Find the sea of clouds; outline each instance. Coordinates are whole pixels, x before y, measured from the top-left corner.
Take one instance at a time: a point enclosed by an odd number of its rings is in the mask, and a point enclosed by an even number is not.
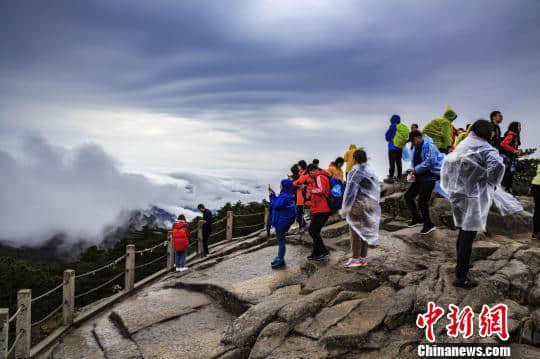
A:
[[[196,214],[197,203],[203,203],[209,208],[216,209],[228,202],[241,202],[259,201],[265,197],[265,184],[256,183],[259,179],[249,175],[194,173],[187,171],[174,171],[167,173],[146,175],[123,172],[113,157],[96,144],[86,144],[72,148],[57,146],[38,136],[28,136],[15,146],[0,149],[0,240],[21,245],[38,244],[61,232],[74,240],[83,239],[96,243],[102,239],[104,229],[119,222],[125,212],[135,209],[146,209],[153,205],[160,207],[174,214],[183,213],[192,219]]]

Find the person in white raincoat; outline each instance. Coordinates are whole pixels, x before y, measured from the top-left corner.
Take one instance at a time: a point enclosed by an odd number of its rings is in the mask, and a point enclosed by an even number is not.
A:
[[[456,278],[454,285],[458,287],[472,288],[477,285],[476,281],[468,278],[468,274],[473,241],[478,231],[485,231],[488,213],[493,201],[493,192],[501,183],[504,175],[505,167],[499,152],[489,143],[494,130],[491,123],[485,120],[478,120],[472,125],[470,135],[450,154],[444,160],[441,171],[441,184],[444,190],[448,192],[449,200],[452,206],[455,224],[459,229],[456,248],[457,252],[457,263],[455,272]]]
[[[341,216],[345,218],[350,227],[350,237],[352,257],[343,265],[348,268],[360,267],[368,264],[367,258],[368,250],[368,245],[377,245],[379,237],[379,224],[381,215],[380,200],[380,183],[374,171],[367,163],[367,157],[366,152],[362,149],[355,151],[353,157],[355,163],[347,178],[347,183],[344,195],[342,208],[340,211]]]

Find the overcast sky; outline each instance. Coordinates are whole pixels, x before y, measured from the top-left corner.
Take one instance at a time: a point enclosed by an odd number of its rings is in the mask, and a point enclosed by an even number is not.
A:
[[[505,125],[514,120],[523,122],[525,146],[539,145],[540,121],[537,114],[540,103],[540,0],[505,1],[364,1],[324,0],[138,1],[132,0],[50,1],[1,1],[0,10],[0,149],[17,157],[21,141],[29,132],[49,143],[69,149],[89,143],[102,148],[122,171],[150,174],[189,173],[216,175],[247,174],[263,184],[286,173],[293,161],[319,157],[324,164],[344,152],[352,142],[366,148],[380,176],[386,175],[384,132],[393,113],[400,114],[405,123],[423,123],[441,115],[448,104],[458,113],[457,126],[462,126],[499,108],[504,114]]]

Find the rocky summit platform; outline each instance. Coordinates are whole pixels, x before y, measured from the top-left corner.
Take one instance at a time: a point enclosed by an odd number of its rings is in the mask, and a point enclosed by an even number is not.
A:
[[[216,247],[212,256],[192,262],[189,271],[169,274],[68,333],[42,357],[55,358],[390,358],[416,358],[418,344],[425,343],[424,333],[414,325],[417,315],[426,311],[427,303],[433,301],[444,308],[449,304],[470,305],[477,317],[484,304],[508,304],[510,340],[513,358],[540,358],[540,243],[531,241],[529,232],[530,213],[524,212],[503,219],[494,212],[490,216],[489,234],[479,234],[474,245],[471,275],[481,283],[473,290],[458,289],[452,286],[457,232],[448,221],[449,207],[442,199],[434,199],[433,215],[440,229],[426,236],[406,227],[400,187],[385,188],[382,204],[385,214],[381,223],[380,244],[370,250],[368,267],[346,270],[342,265],[348,256],[348,226],[334,217],[322,232],[332,254],[327,261],[311,262],[305,258],[311,252],[309,235],[287,237],[287,267],[281,270],[272,270],[269,264],[276,254],[275,240],[261,234]],[[477,331],[467,340],[449,338],[444,331],[448,321],[445,316],[436,325],[437,342],[497,343],[498,338],[480,338]]]

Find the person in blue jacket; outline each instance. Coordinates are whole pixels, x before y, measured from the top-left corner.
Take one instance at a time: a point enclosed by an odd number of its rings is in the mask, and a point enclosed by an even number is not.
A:
[[[296,216],[296,202],[294,196],[296,189],[293,183],[290,179],[283,179],[281,182],[281,191],[278,197],[275,193],[269,186],[269,194],[270,204],[272,211],[272,225],[276,231],[276,237],[278,245],[278,254],[271,264],[272,268],[275,269],[285,266],[285,261],[284,259],[286,250],[285,239],[286,234],[295,220]]]
[[[437,181],[440,180],[440,176],[441,168],[444,157],[434,144],[432,139],[424,135],[418,130],[410,133],[409,140],[413,143],[413,148],[411,178],[414,181],[406,192],[404,197],[408,208],[412,215],[412,219],[409,223],[409,227],[423,226],[420,234],[427,234],[436,229],[430,218],[429,205],[432,193]],[[420,209],[421,217],[415,202],[415,197],[418,197],[418,206]]]

